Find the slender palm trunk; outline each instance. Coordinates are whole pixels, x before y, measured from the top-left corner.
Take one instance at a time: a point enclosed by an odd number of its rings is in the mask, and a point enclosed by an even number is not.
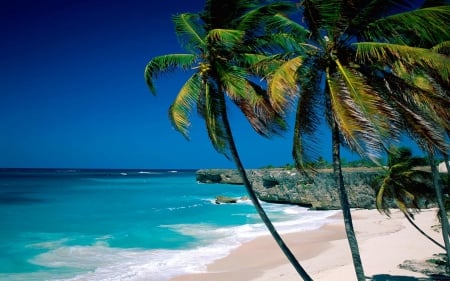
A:
[[[446,253],[447,260],[446,263],[446,268],[447,274],[450,270],[450,247],[449,234],[448,236],[449,230],[449,225],[448,218],[443,198],[443,191],[439,180],[439,176],[437,168],[434,162],[434,157],[433,152],[429,151],[428,156],[429,154],[429,160],[433,178],[433,184],[435,189],[436,197],[439,209],[439,213],[441,218],[441,222],[442,232]]]
[[[426,233],[414,222],[410,216],[404,213],[405,218],[407,219],[410,224],[424,236],[436,245],[444,250],[446,249],[445,246],[444,246],[431,237]]]
[[[269,218],[262,207],[253,189],[239,156],[234,140],[227,115],[225,111],[225,105],[223,105],[224,111],[222,114],[222,119],[225,126],[226,134],[228,138],[231,154],[236,166],[243,181],[248,194],[249,198],[253,204],[257,212],[268,229],[274,239],[282,251],[288,259],[298,273],[304,281],[311,281],[313,280],[303,268],[290,250],[285,243],[277,231]],[[225,103],[224,99],[222,103]]]
[[[350,247],[351,252],[356,275],[358,281],[364,281],[366,280],[362,263],[359,250],[358,244],[354,230],[352,220],[350,209],[350,205],[348,199],[344,184],[342,173],[340,157],[340,148],[339,133],[338,128],[336,122],[332,121],[332,144],[333,166],[333,170],[336,184],[338,188],[341,207],[342,210],[347,237]]]

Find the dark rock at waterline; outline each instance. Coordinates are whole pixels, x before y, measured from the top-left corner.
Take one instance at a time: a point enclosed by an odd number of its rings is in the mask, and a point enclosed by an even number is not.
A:
[[[231,197],[223,196],[217,196],[215,200],[216,205],[217,204],[230,203],[236,203],[237,201],[237,199]]]

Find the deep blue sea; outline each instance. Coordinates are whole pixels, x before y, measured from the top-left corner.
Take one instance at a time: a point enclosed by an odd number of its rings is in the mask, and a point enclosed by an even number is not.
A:
[[[102,280],[165,281],[177,275],[205,271],[207,264],[224,256],[244,242],[261,235],[268,234],[249,201],[241,200],[236,204],[214,204],[215,197],[219,195],[237,197],[246,196],[245,187],[236,185],[202,184],[196,182],[195,171],[185,170],[171,171],[165,170],[36,170],[0,169],[0,280],[16,281],[21,280],[82,280],[91,281]],[[263,203],[264,207],[280,232],[284,233],[318,228],[330,220],[335,211],[312,211],[296,206]]]

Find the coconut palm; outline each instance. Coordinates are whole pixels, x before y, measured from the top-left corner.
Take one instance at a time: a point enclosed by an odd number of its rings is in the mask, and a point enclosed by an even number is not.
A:
[[[273,108],[263,87],[252,80],[246,66],[250,63],[261,60],[264,56],[254,52],[257,48],[251,48],[256,41],[251,39],[257,35],[251,33],[253,25],[258,24],[258,19],[284,10],[291,6],[282,4],[274,4],[262,7],[257,6],[258,1],[230,1],[208,0],[202,13],[196,14],[186,13],[174,16],[173,20],[175,24],[176,32],[188,54],[172,54],[155,57],[148,63],[145,69],[145,78],[151,92],[155,93],[154,79],[160,74],[177,69],[189,71],[193,73],[182,87],[169,110],[170,119],[176,129],[188,138],[188,130],[190,123],[190,114],[194,107],[204,120],[208,134],[212,144],[216,150],[233,160],[242,178],[250,199],[254,205],[258,213],[283,252],[304,280],[312,280],[283,241],[260,204],[253,190],[237,151],[227,113],[227,104],[232,103],[241,110],[256,132],[267,137],[285,130],[285,124],[282,118]]]
[[[380,212],[390,216],[390,208],[393,207],[391,200],[399,210],[400,210],[411,225],[432,242],[445,250],[445,247],[431,237],[418,226],[414,223],[414,214],[420,211],[419,205],[416,199],[419,196],[425,198],[430,198],[431,194],[430,188],[432,180],[432,175],[427,171],[416,169],[422,163],[422,159],[412,157],[412,153],[410,149],[403,147],[390,147],[387,152],[388,156],[387,161],[387,167],[382,167],[384,170],[384,174],[378,178],[377,182],[378,188],[376,199],[376,207]]]
[[[278,67],[268,75],[267,64],[259,63],[260,74],[268,80],[268,93],[273,106],[281,114],[285,114],[292,104],[296,101],[296,120],[294,131],[293,155],[297,168],[306,171],[311,147],[317,144],[314,136],[323,117],[331,129],[333,166],[337,187],[339,191],[346,231],[358,280],[366,280],[359,252],[342,175],[340,157],[341,146],[346,146],[366,158],[377,159],[389,143],[396,142],[404,131],[420,142],[441,151],[447,151],[445,132],[449,132],[448,122],[450,101],[447,91],[442,87],[448,83],[450,74],[450,58],[431,46],[450,40],[450,31],[447,20],[450,16],[450,7],[446,6],[418,9],[410,5],[410,1],[382,1],[304,0],[297,4],[301,14],[301,23],[282,15],[275,16],[270,26],[278,33],[279,40],[272,42],[273,49],[284,49],[283,57],[275,54],[270,62],[273,68],[274,60]],[[424,84],[420,86],[407,78],[413,75],[424,77]]]
[[[445,246],[446,252],[446,272],[449,273],[450,271],[450,244],[449,235],[450,231],[447,213],[444,202],[442,186],[440,180],[438,171],[434,161],[435,157],[435,153],[433,149],[429,147],[428,154],[432,175],[433,181],[433,185],[435,189],[436,197],[439,209],[439,215],[441,223],[442,234]]]

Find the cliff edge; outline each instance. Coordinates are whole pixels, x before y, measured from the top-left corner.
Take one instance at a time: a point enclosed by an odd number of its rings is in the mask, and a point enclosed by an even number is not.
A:
[[[311,174],[309,178],[295,170],[281,169],[248,169],[247,173],[254,190],[259,199],[266,202],[295,204],[321,210],[340,209],[339,197],[331,169],[326,169],[318,170],[316,174]],[[375,208],[376,187],[373,185],[376,178],[383,174],[379,168],[348,168],[343,170],[343,176],[351,208],[360,208],[371,209]],[[196,178],[199,183],[213,183],[243,185],[242,180],[237,170],[229,169],[204,169],[196,171]],[[436,206],[429,198],[433,198],[433,192],[430,187],[430,196],[425,196],[417,199],[420,208],[428,208]]]

